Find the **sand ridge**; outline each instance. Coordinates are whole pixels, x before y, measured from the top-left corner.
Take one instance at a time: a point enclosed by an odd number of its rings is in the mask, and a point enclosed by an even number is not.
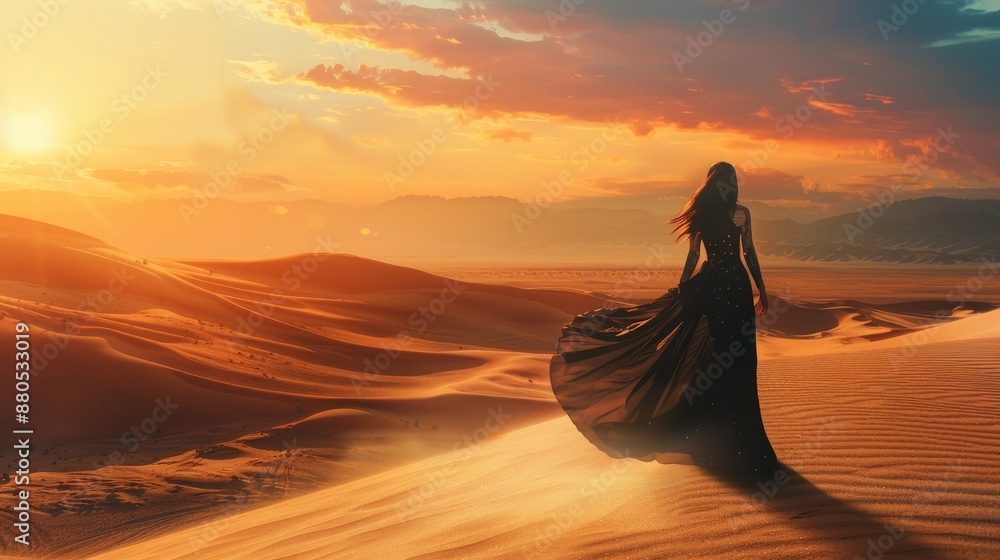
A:
[[[681,557],[822,557],[831,552],[852,553],[925,488],[946,483],[936,500],[906,521],[913,529],[892,551],[959,558],[968,547],[997,551],[995,465],[988,453],[997,448],[995,345],[1000,317],[990,306],[923,300],[891,304],[773,295],[773,318],[761,318],[761,398],[776,447],[801,474],[786,509],[756,511],[737,525],[749,498],[695,467],[611,461],[584,443],[561,413],[547,385],[548,358],[562,325],[576,312],[627,302],[572,286],[535,289],[453,279],[349,255],[311,254],[255,262],[155,260],[122,252],[87,236],[23,219],[2,217],[0,324],[7,337],[17,321],[29,322],[38,354],[32,389],[37,471],[33,479],[38,548],[52,557],[86,557],[126,545],[128,557],[324,557],[401,557],[406,549],[432,557],[572,557],[629,552],[636,557],[661,557],[670,550]],[[178,407],[148,434],[140,428],[165,398]],[[610,483],[595,496],[586,488],[595,477]],[[9,469],[12,457],[4,449],[0,463]],[[121,435],[139,425],[139,436]]]

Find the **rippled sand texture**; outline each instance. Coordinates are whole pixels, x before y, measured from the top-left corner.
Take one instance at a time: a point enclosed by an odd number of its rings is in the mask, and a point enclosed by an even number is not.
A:
[[[260,262],[174,262],[131,255],[70,231],[3,216],[1,326],[8,341],[18,320],[30,323],[34,348],[42,357],[32,379],[34,556],[58,558],[793,558],[1000,558],[1000,419],[1000,314],[989,305],[958,305],[924,295],[912,301],[865,303],[865,294],[830,300],[820,282],[774,296],[775,313],[761,320],[760,396],[769,433],[788,477],[742,485],[693,466],[612,460],[587,443],[558,408],[547,385],[548,359],[562,325],[575,313],[620,302],[589,292],[586,277],[576,276],[539,290],[520,278],[517,287],[447,278],[346,255],[305,255]],[[3,449],[0,464],[10,474],[14,456]],[[3,554],[25,555],[5,538]],[[794,272],[785,271],[777,283],[795,284]],[[11,510],[3,508],[0,521],[9,528]],[[170,415],[154,412],[169,399]],[[141,437],[121,437],[135,425]]]

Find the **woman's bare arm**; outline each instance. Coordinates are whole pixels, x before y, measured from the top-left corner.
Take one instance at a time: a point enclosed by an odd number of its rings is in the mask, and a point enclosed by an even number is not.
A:
[[[701,237],[699,233],[690,234],[690,241],[688,255],[685,264],[685,266],[680,279],[680,284],[688,281],[694,272],[695,267],[700,259],[700,253]]]
[[[741,238],[743,247],[743,255],[750,272],[761,296],[761,301],[766,312],[767,302],[766,291],[759,263],[753,242],[751,224],[751,218],[749,210],[745,208],[741,208],[746,215],[745,220],[742,226]]]

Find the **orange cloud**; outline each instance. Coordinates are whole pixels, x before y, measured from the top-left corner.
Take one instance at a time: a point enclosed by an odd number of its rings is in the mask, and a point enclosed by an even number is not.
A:
[[[488,139],[502,140],[506,143],[510,143],[518,140],[528,142],[533,138],[534,134],[529,131],[521,131],[511,127],[487,132]]]

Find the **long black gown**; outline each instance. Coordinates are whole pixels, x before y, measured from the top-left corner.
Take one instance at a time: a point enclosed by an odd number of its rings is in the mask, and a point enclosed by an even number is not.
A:
[[[772,473],[777,461],[763,425],[757,393],[756,318],[750,280],[739,256],[741,227],[729,224],[714,233],[701,234],[707,250],[707,261],[695,276],[651,302],[627,308],[601,308],[579,315],[565,326],[550,365],[551,384],[556,398],[577,427],[592,443],[612,456],[694,464],[752,474]]]

